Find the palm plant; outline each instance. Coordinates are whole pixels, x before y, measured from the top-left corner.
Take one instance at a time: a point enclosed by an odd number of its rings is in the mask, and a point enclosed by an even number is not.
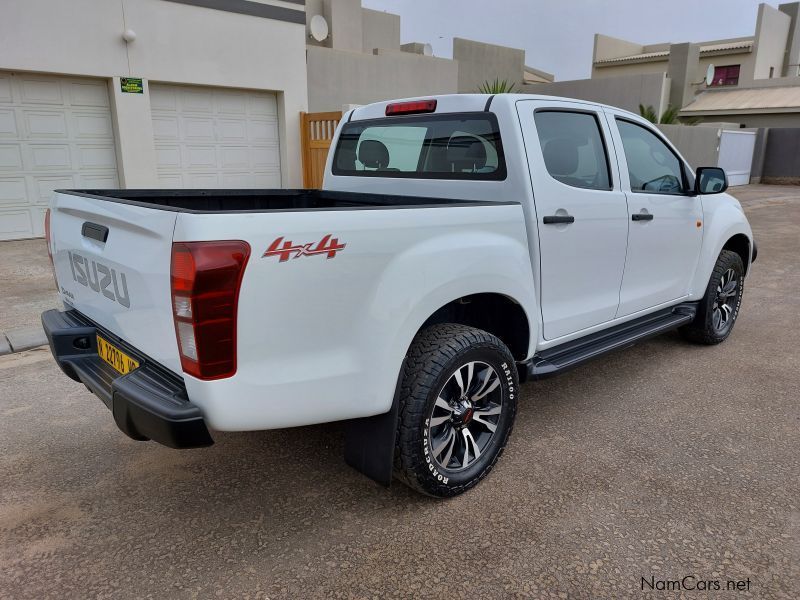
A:
[[[679,108],[669,105],[659,118],[655,110],[652,105],[644,106],[643,104],[639,104],[639,109],[640,115],[649,121],[655,124],[679,124],[679,120],[678,116]]]
[[[478,93],[489,94],[493,94],[512,93],[515,88],[513,83],[505,79],[500,81],[498,77],[493,81],[486,81],[478,87]]]

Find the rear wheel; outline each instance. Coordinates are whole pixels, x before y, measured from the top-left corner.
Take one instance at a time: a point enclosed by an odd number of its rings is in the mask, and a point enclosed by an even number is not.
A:
[[[484,331],[456,324],[441,324],[425,329],[416,338],[407,356],[401,390],[399,424],[395,457],[395,475],[415,490],[437,497],[447,497],[459,494],[476,485],[492,468],[504,449],[514,421],[518,391],[518,379],[515,362],[507,347],[496,337]]]
[[[723,250],[720,255],[713,271],[705,294],[698,307],[697,315],[692,323],[680,329],[685,338],[693,342],[710,345],[717,344],[725,340],[731,333],[738,315],[743,293],[744,275],[744,266],[740,256],[733,251]]]

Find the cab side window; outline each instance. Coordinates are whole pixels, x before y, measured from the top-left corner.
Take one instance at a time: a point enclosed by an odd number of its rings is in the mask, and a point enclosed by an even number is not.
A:
[[[536,110],[534,118],[546,168],[549,174],[558,181],[569,186],[587,189],[611,190],[611,183],[608,158],[596,115],[592,113],[552,110]]]
[[[616,119],[623,146],[629,173],[631,190],[635,192],[670,194],[681,194],[685,192],[684,177],[681,162],[671,149],[656,135],[645,127],[622,119]]]

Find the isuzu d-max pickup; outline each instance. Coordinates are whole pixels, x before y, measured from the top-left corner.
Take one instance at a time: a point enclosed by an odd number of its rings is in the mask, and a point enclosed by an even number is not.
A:
[[[447,96],[377,103],[352,110],[342,118],[330,151],[322,190],[69,190],[55,193],[46,220],[47,240],[64,309],[47,311],[41,316],[54,357],[65,373],[103,399],[120,429],[132,438],[183,448],[212,445],[211,431],[261,430],[348,420],[344,454],[348,463],[384,485],[396,477],[421,492],[444,498],[473,487],[493,468],[509,438],[523,381],[551,376],[601,354],[677,327],[688,341],[715,345],[731,335],[756,247],[741,205],[725,192],[728,180],[720,168],[691,169],[659,131],[637,115],[595,103],[541,96],[504,94]]]

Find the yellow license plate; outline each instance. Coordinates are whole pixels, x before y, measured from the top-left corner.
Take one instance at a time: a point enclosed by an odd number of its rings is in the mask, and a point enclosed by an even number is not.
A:
[[[118,372],[123,375],[127,374],[136,369],[140,366],[139,362],[120,350],[112,344],[97,334],[97,347],[100,358],[110,365]]]

